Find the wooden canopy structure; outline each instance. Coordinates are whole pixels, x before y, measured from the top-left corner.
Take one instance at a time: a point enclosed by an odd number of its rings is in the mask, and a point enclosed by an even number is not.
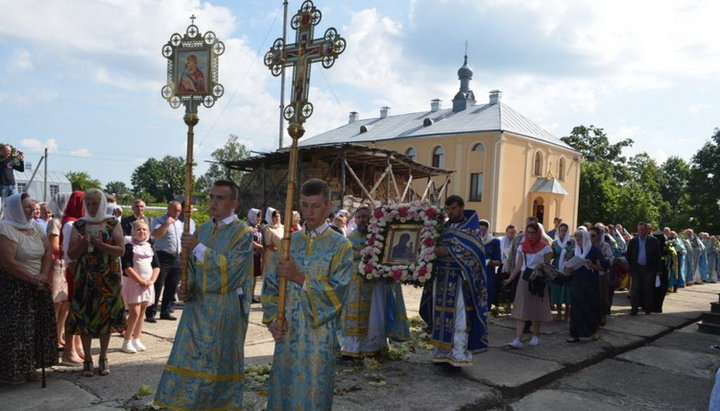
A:
[[[447,195],[446,190],[454,171],[431,167],[418,163],[395,151],[350,144],[328,146],[310,146],[300,147],[298,160],[299,184],[313,177],[325,180],[331,187],[331,197],[337,209],[343,208],[351,212],[361,205],[376,206],[382,203],[427,200],[433,203],[441,203]],[[252,208],[272,207],[280,210],[284,208],[288,174],[289,153],[286,149],[236,161],[223,162],[225,167],[245,172],[240,182],[240,208],[243,213]],[[420,186],[425,189],[416,191]]]

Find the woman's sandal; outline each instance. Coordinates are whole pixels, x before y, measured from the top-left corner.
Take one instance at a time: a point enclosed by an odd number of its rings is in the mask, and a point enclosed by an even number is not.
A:
[[[92,377],[94,374],[94,368],[92,360],[88,360],[83,362],[84,366],[83,367],[83,371],[82,375],[85,377]]]
[[[567,343],[576,343],[580,341],[581,340],[577,337],[571,337],[566,340]]]
[[[98,374],[101,376],[106,376],[110,374],[110,372],[107,358],[100,358],[99,361],[99,370]]]

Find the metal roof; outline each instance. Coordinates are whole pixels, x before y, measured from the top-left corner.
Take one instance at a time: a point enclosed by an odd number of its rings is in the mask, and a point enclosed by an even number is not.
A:
[[[531,193],[547,193],[563,195],[568,195],[568,193],[557,179],[553,178],[538,178],[529,191]]]
[[[455,113],[450,109],[445,109],[388,116],[384,118],[361,119],[326,132],[301,140],[300,146],[339,144],[342,143],[363,143],[412,138],[432,137],[451,134],[461,134],[494,131],[507,132],[574,151],[570,146],[532,121],[502,102],[492,104],[476,105]]]
[[[48,183],[65,183],[70,184],[69,180],[64,173],[53,171],[47,171],[47,179]],[[26,168],[25,172],[20,172],[16,170],[14,172],[16,182],[24,183],[30,180],[34,170],[30,170]],[[35,176],[34,183],[40,182],[41,184],[44,179],[44,170],[39,168]]]

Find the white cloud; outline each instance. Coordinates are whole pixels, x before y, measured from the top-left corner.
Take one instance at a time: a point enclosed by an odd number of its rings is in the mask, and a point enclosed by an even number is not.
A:
[[[8,63],[8,69],[15,71],[24,71],[29,70],[33,68],[33,63],[30,58],[30,53],[26,50],[15,50]]]
[[[57,150],[58,146],[57,142],[55,138],[51,138],[45,141],[44,142],[38,139],[30,138],[20,139],[20,145],[25,151],[36,152],[43,152],[46,147],[48,150],[50,152]]]
[[[87,149],[83,148],[79,149],[77,149],[70,151],[70,155],[76,157],[91,157],[92,153]]]

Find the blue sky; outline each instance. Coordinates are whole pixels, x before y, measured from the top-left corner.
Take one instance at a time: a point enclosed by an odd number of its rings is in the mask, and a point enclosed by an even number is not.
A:
[[[405,0],[316,0],[324,18],[315,31],[317,36],[332,25],[348,40],[347,50],[330,70],[314,67],[310,98],[316,109],[306,126],[306,137],[345,124],[349,111],[358,111],[361,118],[378,117],[380,105],[391,106],[391,114],[428,110],[431,98],[440,98],[446,108],[458,87],[456,71],[461,64],[466,39],[469,43],[469,62],[475,73],[471,86],[480,104],[486,102],[489,90],[503,90],[503,101],[558,136],[566,136],[576,124],[603,126],[612,140],[630,137],[636,141],[629,154],[646,151],[661,162],[673,154],[689,160],[720,124],[720,38],[715,31],[720,2],[713,1]],[[227,91],[212,109],[201,108],[196,134],[197,173],[203,173],[213,150],[223,145],[229,134],[235,134],[254,151],[267,152],[277,148],[279,81],[263,66],[262,57],[274,39],[282,34],[282,0],[210,1],[174,0],[0,1],[0,57],[5,63],[0,69],[0,140],[19,146],[36,163],[43,147],[50,147],[50,170],[85,171],[104,183],[115,180],[129,183],[132,170],[148,158],[185,154],[185,130],[181,109],[174,110],[159,96],[166,77],[166,61],[159,52],[173,32],[184,32],[193,13],[201,31],[213,30],[227,46],[220,62],[220,81]],[[290,1],[291,17],[302,1]]]

